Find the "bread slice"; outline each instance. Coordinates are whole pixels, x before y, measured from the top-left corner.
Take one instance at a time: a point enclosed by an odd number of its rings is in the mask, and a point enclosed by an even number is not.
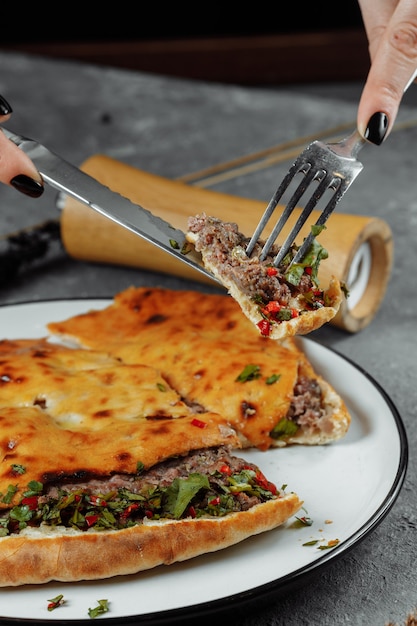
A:
[[[280,340],[291,336],[308,334],[332,319],[339,310],[343,295],[340,282],[333,278],[326,290],[319,288],[317,276],[319,262],[328,254],[315,242],[310,253],[301,265],[289,265],[297,250],[294,246],[279,266],[275,268],[273,261],[278,251],[278,247],[273,247],[264,260],[260,261],[261,243],[258,243],[252,255],[248,257],[245,250],[249,241],[238,229],[238,225],[202,214],[189,219],[186,238],[202,256],[204,266],[227,288],[229,293],[239,304],[243,312],[255,326],[261,334],[275,340]]]
[[[330,443],[339,439],[347,433],[350,423],[350,415],[343,400],[333,387],[315,371],[293,337],[280,341],[273,341],[261,335],[253,325],[242,313],[238,304],[230,296],[208,294],[187,290],[170,290],[161,288],[131,287],[116,295],[112,303],[103,310],[93,310],[64,320],[52,322],[48,326],[50,333],[59,338],[93,350],[105,348],[110,355],[129,365],[141,363],[160,369],[161,374],[170,386],[190,408],[217,414],[236,431],[243,446],[264,450],[296,443],[313,444]]]
[[[65,476],[65,459],[62,465],[62,475],[49,485],[30,484],[30,489],[17,504],[2,513],[0,587],[47,583],[52,580],[67,582],[94,580],[137,573],[162,565],[167,565],[226,548],[250,537],[273,529],[283,524],[300,509],[302,503],[297,495],[275,487],[256,466],[230,454],[225,448],[199,450],[189,455],[173,457],[144,472],[129,476],[93,477]],[[46,453],[44,463],[47,469],[49,460]],[[158,448],[158,439],[153,445]]]

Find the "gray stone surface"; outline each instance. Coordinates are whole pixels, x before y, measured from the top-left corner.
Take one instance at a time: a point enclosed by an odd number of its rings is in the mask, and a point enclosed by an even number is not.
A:
[[[329,127],[354,120],[361,85],[302,85],[294,87],[260,89],[200,83],[20,55],[0,53],[0,91],[15,109],[9,128],[38,140],[77,165],[91,155],[102,153],[156,174],[172,178],[301,136],[314,134]],[[409,124],[407,129],[399,127],[381,148],[370,147],[360,154],[366,168],[342,202],[342,212],[378,216],[388,221],[394,233],[395,262],[386,297],[372,323],[354,336],[329,325],[313,334],[315,339],[341,352],[369,372],[388,394],[400,412],[409,437],[410,457],[406,482],[393,508],[373,532],[344,556],[318,572],[301,587],[261,602],[254,600],[237,616],[223,616],[226,621],[244,626],[285,626],[383,625],[390,621],[401,623],[417,603],[415,575],[417,509],[416,420],[416,358],[417,179],[417,96],[411,87],[400,110],[399,122]],[[125,268],[83,263],[62,255],[39,266],[27,268],[11,283],[0,287],[0,304],[55,298],[110,296],[131,284],[202,287],[170,277]],[[40,200],[33,201],[4,186],[0,188],[0,236],[57,216],[54,193],[48,191]],[[288,162],[219,184],[215,189],[246,197],[268,200],[288,167]]]

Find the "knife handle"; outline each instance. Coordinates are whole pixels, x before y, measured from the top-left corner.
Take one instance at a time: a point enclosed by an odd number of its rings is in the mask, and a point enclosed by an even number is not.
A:
[[[384,297],[391,271],[393,255],[392,233],[388,224],[381,219],[334,212],[327,227],[320,235],[320,242],[328,251],[330,257],[321,263],[319,275],[320,284],[325,287],[333,275],[345,283],[355,296],[351,301],[347,298],[332,324],[350,332],[357,332],[366,326],[374,317]],[[84,162],[81,169],[115,191],[123,195],[171,223],[175,227],[186,231],[188,217],[204,212],[238,224],[241,232],[251,235],[265,209],[266,202],[239,197],[201,188],[148,173],[102,155],[94,155]],[[61,236],[64,247],[70,256],[85,261],[130,266],[174,275],[201,282],[210,281],[206,277],[134,234],[71,198],[66,198],[62,207],[61,226]],[[314,223],[319,213],[313,211],[310,223]],[[306,236],[309,226],[300,232],[300,238]]]

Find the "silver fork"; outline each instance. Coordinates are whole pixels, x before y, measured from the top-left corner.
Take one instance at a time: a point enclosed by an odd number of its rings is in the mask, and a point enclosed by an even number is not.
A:
[[[264,244],[259,259],[264,260],[268,255],[277,238],[296,207],[311,184],[316,184],[316,188],[306,203],[295,224],[279,249],[274,259],[274,266],[279,266],[294,243],[295,239],[311,213],[318,203],[329,190],[332,195],[316,221],[318,227],[323,226],[339,201],[354,181],[363,168],[362,164],[357,158],[358,153],[366,142],[356,129],[351,135],[337,143],[312,142],[298,157],[291,167],[269,203],[251,238],[246,250],[247,256],[251,255],[255,247],[278,204],[298,173],[302,175],[302,180],[288,201],[279,219]],[[314,238],[314,234],[311,230],[292,259],[291,264],[300,262],[308,251]],[[416,69],[404,88],[404,94],[417,77]]]
[[[246,250],[249,257],[252,253],[255,246],[280,201],[297,175],[301,174],[301,181],[291,196],[273,229],[264,244],[259,259],[264,260],[268,255],[277,238],[296,207],[300,206],[303,196],[311,185],[315,187],[294,225],[274,258],[274,265],[279,266],[293,245],[298,234],[313,210],[326,193],[330,192],[330,198],[325,205],[316,222],[316,226],[323,226],[339,201],[364,167],[357,157],[358,153],[367,141],[356,131],[338,143],[325,143],[318,141],[312,143],[300,154],[287,173],[268,205],[251,238]],[[304,240],[293,259],[292,263],[300,262],[308,250],[314,237],[312,230]]]

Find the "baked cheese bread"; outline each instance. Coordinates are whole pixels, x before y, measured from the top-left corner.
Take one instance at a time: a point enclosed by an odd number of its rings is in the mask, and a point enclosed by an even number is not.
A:
[[[327,252],[314,240],[309,252],[301,263],[293,264],[292,261],[298,249],[294,244],[278,267],[273,264],[280,247],[273,246],[265,259],[260,261],[262,242],[258,242],[250,258],[245,251],[249,241],[239,230],[237,223],[225,222],[217,218],[201,214],[188,219],[187,239],[201,255],[205,267],[227,288],[229,293],[239,304],[243,312],[255,326],[261,334],[272,339],[282,339],[290,336],[307,334],[318,328],[335,317],[340,307],[343,295],[339,280],[333,279],[325,290],[319,287],[317,275],[320,262],[327,256]]]
[[[208,294],[191,291],[132,287],[116,295],[113,302],[103,310],[92,310],[65,320],[51,322],[48,327],[51,334],[79,346],[94,349],[105,346],[108,354],[131,366],[142,362],[159,369],[164,378],[188,406],[218,414],[236,431],[244,447],[256,447],[262,450],[293,444],[313,445],[334,442],[345,435],[350,425],[350,415],[344,402],[335,389],[314,370],[294,338],[288,338],[284,341],[271,341],[260,334],[242,313],[238,304],[230,296]]]
[[[134,573],[219,550],[282,524],[299,510],[302,504],[298,496],[272,484],[256,466],[231,452],[240,448],[239,437],[221,415],[186,403],[158,370],[147,363],[128,364],[106,352],[64,346],[42,339],[3,340],[0,345],[0,587],[61,581],[93,580]]]
[[[280,526],[301,509],[302,503],[297,495],[277,487],[266,479],[258,467],[231,453],[225,447],[197,449],[186,455],[172,456],[147,470],[137,467],[134,473],[108,474],[104,464],[100,475],[90,474],[81,465],[76,472],[71,464],[67,469],[66,457],[59,462],[60,474],[51,476],[47,471],[43,481],[28,480],[22,468],[30,468],[31,460],[25,465],[12,463],[15,473],[2,501],[7,499],[13,489],[18,488],[19,497],[0,513],[0,587],[41,584],[54,580],[69,582],[100,579],[137,573],[161,565],[166,565],[223,549],[253,536]],[[20,412],[34,424],[38,418],[39,410],[29,408],[16,411],[0,411],[20,422]],[[44,453],[44,468],[55,461],[55,455],[50,453],[54,443],[51,439]],[[10,461],[3,459],[2,465]]]

